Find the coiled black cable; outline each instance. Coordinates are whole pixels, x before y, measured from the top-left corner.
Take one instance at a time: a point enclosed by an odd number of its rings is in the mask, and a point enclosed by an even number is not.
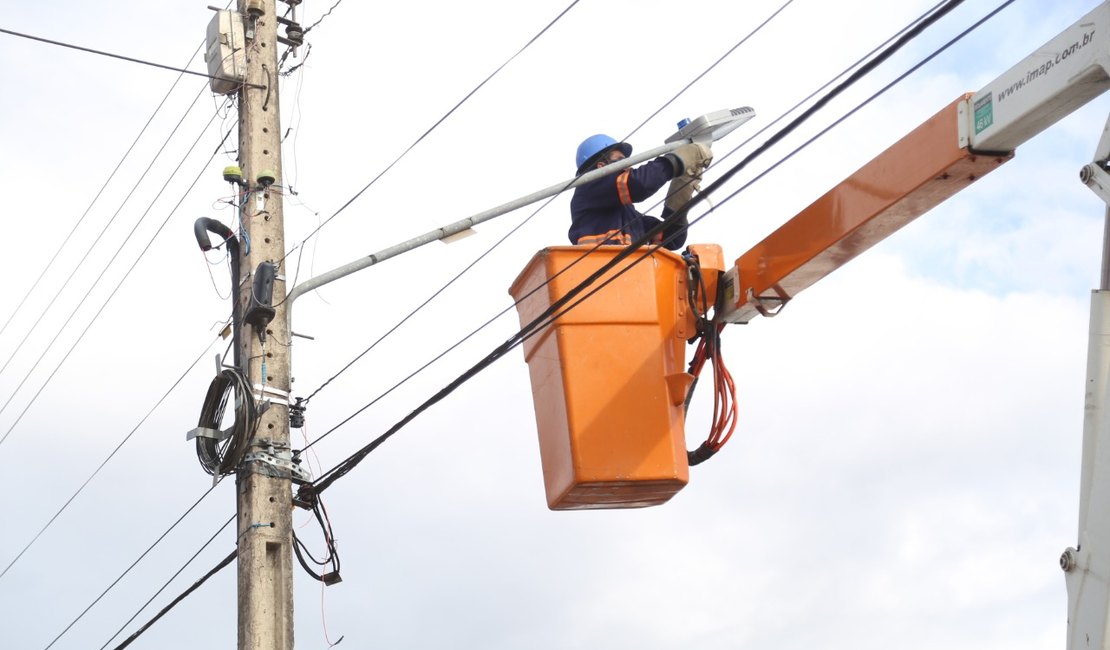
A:
[[[235,470],[243,459],[256,429],[260,415],[248,380],[239,368],[224,368],[212,381],[207,392],[198,421],[198,428],[219,432],[229,397],[233,391],[235,395],[235,418],[228,437],[220,439],[198,435],[196,439],[196,449],[199,462],[206,472],[214,476],[222,476]]]

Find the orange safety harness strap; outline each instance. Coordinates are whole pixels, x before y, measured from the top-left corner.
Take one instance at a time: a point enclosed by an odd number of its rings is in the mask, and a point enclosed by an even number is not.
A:
[[[613,229],[604,233],[579,237],[576,243],[579,245],[597,245],[610,241],[615,244],[620,245],[631,245],[631,236],[618,229]]]

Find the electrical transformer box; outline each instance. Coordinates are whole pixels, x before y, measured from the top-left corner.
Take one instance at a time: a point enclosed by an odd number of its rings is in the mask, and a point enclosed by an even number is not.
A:
[[[208,66],[208,74],[213,77],[218,77],[211,80],[211,90],[218,94],[228,94],[236,91],[244,81],[246,70],[244,26],[241,15],[231,11],[217,11],[207,27],[205,60]]]

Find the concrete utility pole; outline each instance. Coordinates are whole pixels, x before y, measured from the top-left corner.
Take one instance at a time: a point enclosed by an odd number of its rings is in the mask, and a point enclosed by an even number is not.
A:
[[[269,400],[270,406],[263,414],[246,458],[237,473],[238,569],[238,649],[293,650],[291,486],[290,472],[273,459],[288,458],[289,442],[288,396],[290,387],[289,334],[285,309],[284,267],[280,267],[272,287],[276,317],[260,329],[264,330],[264,341],[254,325],[240,323],[241,360],[259,404]],[[250,309],[255,276],[260,263],[280,261],[284,255],[284,231],[281,195],[268,187],[281,182],[277,20],[276,0],[238,0],[238,6],[246,27],[247,84],[239,92],[239,162],[245,180],[253,191],[241,208],[242,224],[249,236],[241,257],[242,283],[238,290],[242,307]]]

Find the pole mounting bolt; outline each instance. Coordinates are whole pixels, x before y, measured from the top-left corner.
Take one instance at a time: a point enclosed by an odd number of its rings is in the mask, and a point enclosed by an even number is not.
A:
[[[1067,548],[1061,555],[1059,561],[1059,565],[1064,572],[1071,572],[1077,565],[1077,559],[1075,556],[1076,550],[1072,548]]]

